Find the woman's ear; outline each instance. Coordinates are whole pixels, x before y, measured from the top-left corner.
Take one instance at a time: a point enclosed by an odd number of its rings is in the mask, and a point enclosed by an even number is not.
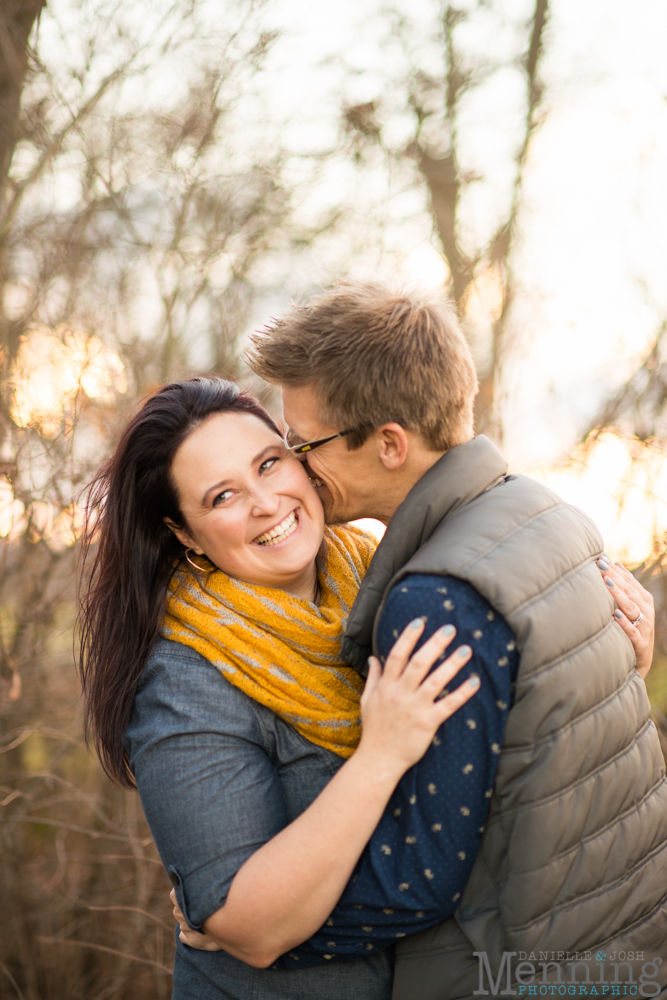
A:
[[[164,517],[163,521],[186,549],[192,549],[196,554],[200,555],[204,553],[204,550],[198,546],[186,530],[178,526],[169,517]]]

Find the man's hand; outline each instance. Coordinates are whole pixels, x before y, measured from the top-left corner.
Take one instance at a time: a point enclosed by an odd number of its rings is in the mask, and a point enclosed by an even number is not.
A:
[[[635,650],[637,670],[644,679],[648,675],[651,665],[653,653],[655,625],[655,611],[653,597],[632,575],[620,562],[612,564],[608,556],[604,555],[598,561],[598,566],[617,606],[614,615],[615,619],[631,641]]]
[[[175,888],[170,891],[170,899],[173,905],[173,914],[180,927],[179,939],[182,943],[197,950],[212,951],[219,951],[224,949],[205,933],[201,933],[190,929],[186,919],[179,907],[176,899]]]

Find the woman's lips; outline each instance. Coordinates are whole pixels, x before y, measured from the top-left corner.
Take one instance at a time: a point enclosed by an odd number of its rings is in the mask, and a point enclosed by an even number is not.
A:
[[[288,514],[278,525],[268,531],[261,534],[254,539],[254,543],[266,547],[277,544],[285,540],[296,531],[299,522],[296,509]]]

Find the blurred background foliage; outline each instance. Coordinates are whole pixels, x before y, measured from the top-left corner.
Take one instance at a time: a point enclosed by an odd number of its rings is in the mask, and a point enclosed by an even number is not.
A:
[[[558,124],[591,82],[577,60],[578,79],[561,55],[571,28],[566,0],[470,0],[339,7],[347,35],[333,35],[333,53],[315,22],[295,49],[295,24],[307,14],[285,2],[186,0],[5,0],[0,11],[0,840],[4,932],[0,941],[0,995],[34,1000],[169,997],[173,938],[167,883],[135,795],[112,787],[83,746],[72,644],[81,493],[132,407],[161,381],[210,370],[241,379],[274,406],[276,401],[244,368],[242,348],[249,332],[290,301],[344,275],[392,277],[444,288],[457,304],[481,374],[476,426],[506,448],[515,468],[530,468],[606,525],[609,551],[630,560],[658,604],[658,644],[649,686],[658,727],[667,736],[667,655],[664,594],[666,462],[667,310],[649,275],[620,262],[649,304],[634,327],[635,300],[621,310],[617,334],[594,321],[610,296],[596,288],[593,264],[583,280],[594,303],[573,343],[545,307],[551,292],[532,266],[542,247],[557,243],[557,224],[536,226],[558,191],[552,172],[564,169]],[[614,219],[641,215],[629,160],[614,182]],[[576,375],[577,347],[607,359],[594,376]],[[582,164],[565,195],[588,197]],[[559,255],[574,260],[583,234],[560,246]],[[547,386],[544,372],[565,364],[557,388]],[[646,87],[664,104],[661,82],[647,78]]]

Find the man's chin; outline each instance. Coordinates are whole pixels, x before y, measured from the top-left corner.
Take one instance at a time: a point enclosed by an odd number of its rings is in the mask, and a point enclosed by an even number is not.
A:
[[[323,506],[326,525],[333,525],[347,522],[350,518],[336,504],[327,488],[323,487],[317,491]]]

